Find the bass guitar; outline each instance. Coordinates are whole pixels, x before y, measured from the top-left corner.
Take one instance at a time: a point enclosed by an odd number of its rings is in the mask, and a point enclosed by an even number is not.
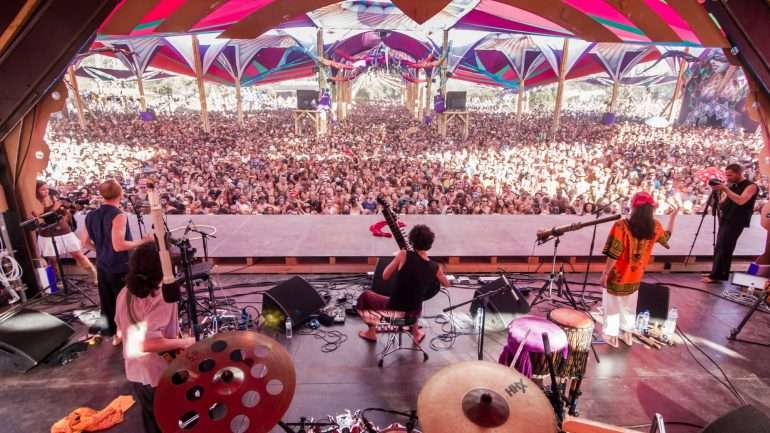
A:
[[[384,218],[387,223],[391,233],[397,244],[400,250],[413,251],[414,250],[407,240],[407,236],[399,225],[398,222],[398,216],[384,197],[381,195],[377,197],[377,201],[382,207],[382,213]],[[438,294],[441,288],[440,283],[437,281],[429,287],[423,298],[424,302],[432,298]]]

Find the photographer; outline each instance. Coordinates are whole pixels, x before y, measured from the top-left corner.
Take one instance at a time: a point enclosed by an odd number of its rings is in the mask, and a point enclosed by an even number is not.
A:
[[[711,273],[702,279],[707,283],[714,283],[729,280],[732,258],[738,239],[745,228],[749,227],[758,193],[758,186],[743,176],[743,167],[738,164],[729,164],[725,170],[726,183],[709,182],[712,190],[720,193],[719,204],[719,229],[715,248],[714,259]]]
[[[57,198],[57,194],[50,190],[46,182],[37,181],[36,188],[36,197],[43,207],[43,214],[52,213],[58,221],[52,224],[46,219],[45,226],[38,233],[38,244],[41,255],[50,263],[54,262],[56,256],[53,242],[55,241],[59,253],[62,257],[68,254],[74,258],[80,267],[87,272],[92,281],[96,282],[96,270],[89,260],[82,252],[82,245],[72,228],[73,217],[71,211]],[[34,217],[41,217],[33,213]]]

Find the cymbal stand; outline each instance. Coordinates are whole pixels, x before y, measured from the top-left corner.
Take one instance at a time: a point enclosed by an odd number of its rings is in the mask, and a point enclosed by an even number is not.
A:
[[[202,231],[195,228],[191,228],[190,231],[199,234],[201,237],[204,253],[204,261],[208,261],[209,258],[208,253],[208,238],[212,238],[216,239],[216,236],[213,235]]]
[[[555,289],[558,297],[564,297],[571,306],[577,310],[579,309],[574,297],[564,276],[564,265],[562,264],[558,273],[556,271],[556,267],[558,248],[560,241],[559,235],[551,237],[555,239],[551,271],[547,280],[542,287],[538,289],[538,293],[531,304],[532,307],[545,300],[545,298],[551,299]],[[540,242],[541,245],[549,241],[549,239]]]

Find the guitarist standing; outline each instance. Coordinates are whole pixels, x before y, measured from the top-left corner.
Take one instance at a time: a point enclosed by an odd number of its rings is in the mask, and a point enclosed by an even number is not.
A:
[[[423,301],[427,297],[432,286],[439,283],[447,288],[450,284],[440,266],[429,258],[428,251],[432,246],[435,236],[429,227],[425,225],[416,225],[410,230],[408,238],[413,250],[401,249],[383,272],[383,279],[388,280],[398,272],[398,278],[395,289],[391,297],[381,295],[369,290],[365,291],[359,298],[357,304],[357,310],[364,319],[368,316],[367,312],[392,310],[405,312],[407,316],[420,316]],[[365,320],[368,326],[367,330],[359,332],[360,337],[369,341],[376,342],[376,320]],[[416,323],[412,328],[413,335],[418,343],[426,336]],[[375,312],[374,316],[379,317]]]

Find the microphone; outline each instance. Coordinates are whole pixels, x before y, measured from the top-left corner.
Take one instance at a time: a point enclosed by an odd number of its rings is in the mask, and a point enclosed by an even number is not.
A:
[[[574,223],[555,227],[545,230],[538,230],[536,236],[538,242],[543,243],[550,239],[551,237],[560,236],[571,231],[575,231],[587,226],[596,225],[616,220],[621,218],[620,214],[607,217],[585,222]]]
[[[190,219],[184,231],[183,236],[185,236],[192,230],[191,226],[192,224],[192,220]]]
[[[509,281],[506,276],[504,272],[500,272],[499,274],[504,282],[505,284],[510,290],[515,300],[518,302],[520,299],[515,289],[511,283]]]

